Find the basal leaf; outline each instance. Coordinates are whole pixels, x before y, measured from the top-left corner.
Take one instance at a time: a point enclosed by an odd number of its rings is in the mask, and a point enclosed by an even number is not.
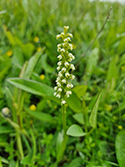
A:
[[[87,133],[83,132],[82,128],[78,125],[74,124],[70,126],[67,131],[67,135],[68,135],[75,137],[79,137],[87,135],[85,134]]]
[[[73,117],[77,122],[83,125],[84,125],[83,113],[76,113],[78,114],[74,114]]]
[[[70,97],[66,99],[67,103],[71,109],[75,112],[80,112],[82,110],[81,107],[81,103],[79,99],[75,93],[76,92],[72,92],[72,95]]]
[[[31,80],[19,78],[11,78],[7,80],[9,81],[8,82],[17,87],[25,91],[36,95],[43,96],[52,96],[54,91],[53,88],[42,83]]]
[[[97,112],[98,108],[101,95],[102,92],[101,91],[98,95],[94,105],[91,112],[89,120],[90,124],[93,128],[95,128],[97,123]]]
[[[79,86],[75,86],[73,89],[73,90],[79,98],[84,95],[87,89],[87,85],[77,85]]]
[[[53,117],[49,114],[38,111],[33,111],[25,107],[25,111],[29,114],[35,118],[40,120],[43,121],[48,122],[52,122],[53,121]]]
[[[124,130],[122,131],[121,131],[117,134],[115,144],[116,152],[116,156],[120,167],[125,167],[125,130]]]
[[[44,47],[41,51],[37,52],[36,53],[33,57],[31,57],[28,63],[28,65],[24,75],[24,78],[29,79],[33,71],[34,67],[35,67],[37,62],[41,55],[44,49]]]

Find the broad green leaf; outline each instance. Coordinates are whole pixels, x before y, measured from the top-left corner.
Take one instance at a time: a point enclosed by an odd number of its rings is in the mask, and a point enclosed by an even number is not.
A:
[[[117,160],[119,164],[120,167],[125,167],[125,130],[120,131],[118,134],[117,134],[115,143],[116,153]]]
[[[7,80],[9,81],[8,82],[17,87],[25,91],[36,95],[43,96],[52,96],[54,91],[54,90],[53,88],[46,85],[42,83],[31,80],[19,78],[11,78]]]
[[[83,113],[76,113],[78,114],[74,114],[73,117],[77,122],[83,125],[84,125]]]
[[[82,162],[82,159],[80,157],[76,157],[78,158],[73,159],[68,166],[69,167],[80,167]]]
[[[76,92],[72,92],[72,95],[70,97],[66,99],[67,103],[71,109],[75,112],[80,112],[82,110],[81,107],[81,103],[79,99],[75,93]]]
[[[22,159],[21,164],[28,165],[32,164],[33,163],[33,159],[32,156],[33,158],[32,152],[30,153]]]
[[[87,89],[87,85],[77,85],[79,86],[75,86],[73,89],[73,90],[79,98],[82,96],[84,96]]]
[[[95,128],[97,123],[97,112],[98,108],[101,95],[102,92],[101,91],[98,95],[94,105],[91,112],[89,120],[90,124],[93,128]]]
[[[44,47],[42,50],[38,52],[32,57],[30,59],[28,63],[28,65],[24,75],[24,78],[29,79],[32,73],[34,68],[36,65],[36,64],[40,57],[44,49]]]
[[[25,111],[29,114],[35,118],[40,120],[43,121],[48,122],[52,122],[53,121],[53,117],[49,114],[37,111],[33,111],[25,107]]]
[[[74,124],[70,126],[67,131],[67,135],[68,135],[75,137],[79,137],[87,135],[85,134],[87,133],[83,132],[82,128],[78,125]]]
[[[63,133],[59,132],[57,137],[56,146],[57,157],[55,158],[57,158],[57,162],[59,162],[63,155],[64,151],[66,147],[67,139],[68,141],[68,137],[66,134],[65,139]]]

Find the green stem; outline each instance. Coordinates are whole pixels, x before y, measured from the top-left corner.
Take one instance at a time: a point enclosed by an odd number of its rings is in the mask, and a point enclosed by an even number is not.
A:
[[[87,119],[88,111],[88,107],[86,107],[83,111],[83,117],[85,125],[85,132],[88,133],[87,124]]]
[[[63,126],[64,136],[65,138],[66,132],[66,108],[65,104],[63,105],[62,106],[62,118]]]

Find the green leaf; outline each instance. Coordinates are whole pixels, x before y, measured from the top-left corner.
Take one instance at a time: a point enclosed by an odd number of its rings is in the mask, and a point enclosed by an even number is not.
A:
[[[0,159],[0,167],[3,167],[1,159],[1,156]]]
[[[96,48],[92,50],[88,59],[87,65],[85,73],[85,80],[88,80],[94,72],[95,68],[97,65],[97,64],[99,57],[99,50],[100,49]]]
[[[32,153],[33,152],[30,153],[22,159],[21,164],[28,165],[32,164],[33,162],[32,155],[33,157]]]
[[[11,133],[15,130],[11,128],[12,127],[4,126],[0,126],[0,134],[1,134]]]
[[[89,120],[90,124],[93,128],[95,128],[97,123],[97,112],[98,108],[101,95],[102,92],[100,92],[100,94],[99,92],[96,100],[91,112]]]
[[[44,47],[42,50],[38,52],[32,57],[30,59],[28,63],[28,65],[24,75],[24,78],[29,79],[32,73],[34,68],[35,68],[36,64],[42,53],[44,49]]]
[[[115,56],[111,61],[109,65],[109,68],[107,74],[107,83],[110,83],[110,91],[112,91],[115,87],[118,76],[118,68],[116,64],[118,60],[118,56]]]
[[[23,45],[25,44],[22,45],[22,49],[24,53],[27,58],[31,57],[35,47],[34,46],[32,43],[26,43],[28,44]]]
[[[57,137],[56,146],[57,155],[56,159],[57,157],[57,162],[59,162],[62,157],[64,153],[65,147],[66,149],[66,145],[68,138],[68,137],[66,134],[65,137],[64,137],[63,133],[59,132]]]
[[[75,137],[79,137],[87,135],[85,134],[87,133],[83,132],[82,128],[78,125],[74,124],[70,126],[67,131],[67,135],[74,136]]]
[[[116,152],[116,156],[120,167],[125,167],[125,130],[120,131],[118,134],[117,133],[115,144]]]
[[[43,121],[48,122],[52,122],[53,121],[53,117],[49,114],[37,111],[33,111],[25,107],[25,111],[29,114],[35,118],[40,120]]]
[[[52,73],[55,69],[48,64],[47,61],[47,56],[48,55],[44,54],[41,59],[42,62],[41,65],[46,72],[48,73]]]
[[[14,65],[18,66],[22,66],[24,62],[24,59],[22,51],[20,47],[15,47],[14,50],[14,55],[13,53],[14,57],[13,55],[13,61]]]
[[[54,91],[54,90],[53,88],[46,85],[42,83],[31,80],[19,78],[11,78],[7,80],[9,81],[8,82],[17,87],[25,91],[36,95],[43,96],[52,96]]]
[[[73,90],[79,98],[82,96],[84,96],[87,89],[87,85],[77,85],[79,86],[75,86],[73,89]]]
[[[81,107],[81,103],[79,99],[75,93],[76,92],[72,92],[72,95],[70,97],[66,99],[67,103],[71,109],[75,112],[80,112],[82,110]]]
[[[83,113],[78,113],[74,115],[73,114],[73,118],[79,123],[83,125],[84,125]]]
[[[6,164],[9,164],[9,161],[6,159],[2,157],[1,156],[1,161]]]
[[[5,88],[6,96],[7,103],[11,110],[13,109],[13,106],[14,98],[9,88],[7,87]]]
[[[80,167],[82,162],[82,159],[78,157],[74,159],[73,159],[68,166],[69,167]]]
[[[9,41],[12,45],[16,45],[15,39],[11,32],[10,32],[6,26],[5,24],[3,27],[5,34],[7,37]]]

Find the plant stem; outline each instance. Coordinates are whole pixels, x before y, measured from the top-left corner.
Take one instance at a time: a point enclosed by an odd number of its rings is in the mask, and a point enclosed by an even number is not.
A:
[[[62,118],[63,126],[64,136],[65,138],[66,132],[66,108],[65,104],[63,105],[62,106]]]

